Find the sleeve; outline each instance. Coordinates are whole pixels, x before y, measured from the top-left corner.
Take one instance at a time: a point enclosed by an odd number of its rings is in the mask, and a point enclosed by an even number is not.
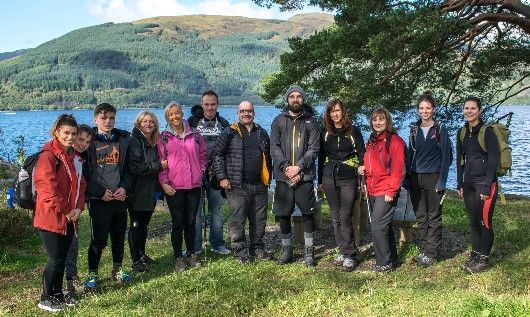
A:
[[[281,128],[278,122],[280,117],[276,117],[273,121],[271,126],[270,145],[270,154],[274,164],[278,166],[280,171],[284,171],[286,167],[290,165],[291,163],[285,156],[281,148],[281,139],[282,137],[281,132]]]
[[[267,167],[269,171],[270,176],[269,177],[269,183],[273,176],[272,164],[272,160],[270,154],[270,139],[268,133],[262,127],[262,135],[264,136],[265,140],[265,155]]]
[[[392,158],[390,164],[390,175],[386,192],[385,190],[385,195],[389,196],[394,197],[399,190],[404,179],[405,175],[405,142],[397,134],[393,134],[389,150],[389,156]]]
[[[203,137],[200,133],[196,132],[194,132],[198,138],[199,142],[199,155],[200,165],[203,173],[203,175],[206,170],[208,165],[208,159],[207,146],[205,141]]]
[[[95,160],[96,160],[95,147],[92,143],[87,151],[87,159],[83,164],[83,175],[86,181],[86,189],[85,194],[89,196],[89,198],[95,197],[100,198],[105,194],[106,188],[98,183],[95,175],[96,171],[91,169],[91,167],[96,165]]]
[[[499,163],[499,145],[498,140],[492,128],[488,126],[485,131],[485,141],[488,159],[487,162],[487,168],[483,186],[481,194],[490,196],[490,191],[491,185],[496,179],[497,167]]]
[[[440,139],[441,161],[441,165],[439,174],[437,182],[434,189],[441,190],[445,190],[449,171],[450,166],[452,162],[452,145],[450,140],[448,131],[444,125],[440,125]]]
[[[456,156],[457,178],[457,190],[461,189],[463,186],[464,162],[463,164],[464,156],[461,139],[460,138],[461,132],[465,127],[458,129],[456,136]]]
[[[43,151],[39,157],[37,163],[34,173],[35,190],[38,194],[39,201],[42,202],[42,206],[38,206],[44,210],[58,214],[68,215],[71,211],[67,200],[61,197],[61,193],[58,187],[58,182],[56,168],[56,159],[54,155],[47,151]]]
[[[298,161],[296,165],[300,167],[301,171],[305,170],[312,166],[317,158],[319,154],[320,144],[320,130],[318,126],[312,118],[312,123],[311,127],[309,131],[308,140],[308,144],[307,149],[303,155]]]
[[[163,160],[167,160],[167,153],[165,153],[166,146],[163,141],[163,137],[159,137],[157,143],[157,148],[159,155],[159,157]],[[169,165],[166,169],[160,171],[158,175],[160,185],[161,184],[169,184],[168,171],[170,167]]]
[[[79,185],[79,195],[76,208],[82,210],[84,209],[85,201],[85,193],[87,185],[86,181],[83,175],[82,175],[77,176],[82,178],[81,179]]]
[[[130,148],[130,141],[129,139],[129,143],[125,148],[125,154],[126,156],[124,161],[123,162],[124,165],[121,172],[120,179],[118,186],[119,187],[124,188],[127,194],[130,192],[132,186],[133,178],[132,174],[131,173],[129,164]]]
[[[226,157],[228,150],[230,137],[229,136],[231,128],[227,126],[219,136],[216,141],[211,154],[213,171],[215,174],[216,178],[220,181],[224,179],[229,179],[226,168]]]
[[[132,139],[129,149],[129,158],[128,162],[130,171],[132,175],[137,176],[145,176],[157,174],[161,169],[161,165],[159,161],[154,161],[148,162],[146,159],[145,154],[142,150],[142,147],[139,140],[135,139]]]
[[[318,157],[317,181],[318,185],[322,184],[323,170],[324,168],[326,155],[325,150],[325,133],[323,128],[320,139],[320,149]]]
[[[360,166],[364,165],[364,155],[366,151],[366,149],[363,137],[361,131],[356,127],[352,127],[355,141],[356,149],[359,159],[359,166]]]

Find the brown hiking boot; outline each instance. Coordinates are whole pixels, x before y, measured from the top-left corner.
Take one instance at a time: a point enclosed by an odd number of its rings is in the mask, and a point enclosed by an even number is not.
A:
[[[185,259],[181,257],[179,257],[175,260],[175,264],[174,268],[176,272],[181,272],[185,271],[188,267],[187,261],[183,260]]]
[[[201,264],[198,258],[197,254],[192,254],[186,258],[187,265],[191,268],[200,268],[201,266]]]

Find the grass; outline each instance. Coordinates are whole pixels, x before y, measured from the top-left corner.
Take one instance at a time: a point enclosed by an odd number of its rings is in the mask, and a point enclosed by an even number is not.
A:
[[[149,273],[137,274],[133,283],[127,286],[114,285],[110,279],[110,250],[105,249],[99,274],[103,278],[99,292],[82,296],[77,307],[60,314],[72,316],[335,316],[530,316],[530,259],[529,200],[510,200],[507,205],[497,205],[494,217],[496,237],[492,258],[493,266],[489,271],[473,276],[463,273],[459,267],[466,260],[468,238],[467,219],[461,201],[450,197],[444,207],[444,237],[466,237],[448,246],[445,258],[433,267],[424,269],[416,268],[411,262],[411,257],[419,251],[416,247],[408,245],[403,251],[405,263],[396,271],[386,274],[377,274],[366,271],[343,272],[328,263],[335,257],[329,245],[319,247],[319,265],[315,268],[306,268],[301,262],[279,267],[273,262],[255,262],[248,265],[236,264],[233,258],[214,255],[208,252],[201,269],[177,273],[173,272],[173,259],[168,228],[169,215],[164,211],[155,212],[150,229],[157,235],[148,239],[148,253],[158,260]],[[40,313],[36,307],[41,285],[39,279],[47,258],[34,231],[14,243],[0,243],[0,315],[32,316]],[[89,216],[84,212],[81,222],[79,267],[81,273],[86,272],[86,251],[89,240]],[[327,211],[324,207],[324,222],[330,221]],[[126,249],[125,265],[130,266],[130,260]],[[268,235],[275,235],[275,227],[271,225]],[[328,224],[326,231],[319,235],[331,235]]]

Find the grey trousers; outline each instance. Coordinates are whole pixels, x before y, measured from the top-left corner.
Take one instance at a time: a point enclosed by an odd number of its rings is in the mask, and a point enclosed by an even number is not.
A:
[[[249,237],[250,243],[248,248],[250,256],[254,254],[255,250],[264,249],[263,236],[264,238],[267,216],[268,194],[267,187],[261,183],[255,184],[246,184],[244,183],[241,188],[233,188],[226,191],[227,201],[230,211],[230,232],[232,249],[236,257],[245,256],[247,252],[245,226],[247,219],[249,223]]]
[[[379,196],[369,196],[369,201],[371,212],[371,233],[373,242],[373,246],[376,260],[376,264],[381,266],[390,264],[395,266],[397,263],[397,256],[396,241],[391,223],[397,200],[397,196],[391,203],[385,202],[384,195]]]

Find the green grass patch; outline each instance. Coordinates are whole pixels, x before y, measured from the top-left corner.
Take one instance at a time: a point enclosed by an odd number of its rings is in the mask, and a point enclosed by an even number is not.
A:
[[[530,204],[529,200],[512,200],[506,205],[497,205],[494,217],[496,237],[492,258],[492,267],[489,271],[473,276],[465,274],[459,267],[467,258],[466,250],[469,237],[466,214],[460,199],[448,198],[444,207],[444,239],[451,236],[446,233],[467,237],[454,251],[450,251],[442,261],[429,268],[416,268],[411,262],[412,256],[418,253],[418,247],[409,244],[401,250],[405,263],[392,273],[378,274],[365,271],[346,272],[335,269],[329,262],[332,258],[329,254],[321,257],[317,268],[306,268],[302,263],[280,266],[273,262],[256,262],[246,265],[237,264],[232,257],[221,256],[208,252],[201,269],[177,273],[173,272],[173,260],[168,223],[170,218],[166,211],[158,211],[154,214],[150,231],[155,234],[148,241],[148,253],[157,260],[148,273],[136,274],[131,285],[123,286],[115,285],[110,278],[111,262],[110,247],[104,252],[100,267],[101,287],[96,293],[84,295],[75,309],[66,310],[62,314],[72,316],[333,316],[530,316],[530,232],[528,228]],[[2,245],[0,265],[0,313],[18,316],[33,316],[40,313],[37,307],[41,286],[41,272],[47,259],[35,231],[20,237],[24,243]],[[85,212],[81,218],[79,270],[81,274],[87,274],[86,252],[89,240],[89,217]],[[129,252],[126,248],[125,265],[130,266]],[[324,207],[324,222],[329,221],[329,214]],[[274,217],[269,217],[272,225]],[[369,257],[363,261],[373,261]]]

